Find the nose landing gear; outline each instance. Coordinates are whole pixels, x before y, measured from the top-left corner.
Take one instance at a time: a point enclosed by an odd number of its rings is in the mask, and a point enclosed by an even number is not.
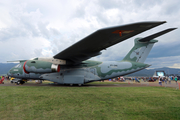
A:
[[[21,85],[25,83],[25,81],[28,81],[26,80],[18,79],[14,79],[10,81],[12,82],[10,83],[15,83],[17,85]]]

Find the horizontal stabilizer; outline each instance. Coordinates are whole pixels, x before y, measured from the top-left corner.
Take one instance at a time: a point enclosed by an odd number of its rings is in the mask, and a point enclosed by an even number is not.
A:
[[[165,30],[164,30],[160,32],[154,34],[146,37],[139,40],[141,42],[147,42],[155,38],[167,33],[173,30],[178,29],[176,28],[170,28]]]

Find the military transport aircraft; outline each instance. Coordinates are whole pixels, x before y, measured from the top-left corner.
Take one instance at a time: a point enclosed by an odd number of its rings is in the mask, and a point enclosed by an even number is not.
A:
[[[158,22],[142,22],[124,25],[100,29],[93,33],[71,46],[56,55],[51,58],[36,58],[29,60],[18,60],[20,63],[14,67],[8,72],[8,76],[17,78],[16,80],[17,84],[23,84],[25,80],[32,79],[47,80],[61,84],[68,84],[70,85],[77,84],[80,86],[86,83],[103,80],[120,76],[122,76],[141,70],[150,66],[150,65],[144,63],[154,43],[159,42],[153,39],[173,30],[177,28],[171,28],[143,38],[136,38],[134,41],[135,45],[130,51],[124,58],[123,60],[119,61],[97,61],[87,60],[90,58],[101,54],[100,50],[104,50],[109,47],[113,45],[123,41],[131,37],[150,29],[167,22],[163,21]]]

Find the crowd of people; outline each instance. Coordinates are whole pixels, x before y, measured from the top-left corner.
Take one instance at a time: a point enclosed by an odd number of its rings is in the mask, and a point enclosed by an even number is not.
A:
[[[169,81],[169,83],[170,85],[172,80],[173,80],[177,83],[175,84],[179,84],[176,82],[179,80],[177,76],[172,76],[160,77],[159,75],[158,81],[160,86],[162,86],[162,82],[165,82],[166,85]]]
[[[160,83],[158,84],[162,86],[162,82],[164,82],[166,85],[167,83],[171,84],[171,81],[175,81],[177,85],[177,81],[180,80],[180,78],[176,76],[171,76],[159,77],[161,76],[157,77],[127,77],[125,78],[122,76],[119,77],[111,79],[109,79],[110,81],[117,82],[124,82],[126,80],[131,80],[137,82],[141,83],[139,82],[142,80],[145,82],[153,82],[157,81]]]
[[[116,82],[124,82],[125,80],[126,79],[122,76],[119,77],[111,79],[109,79],[109,81]]]

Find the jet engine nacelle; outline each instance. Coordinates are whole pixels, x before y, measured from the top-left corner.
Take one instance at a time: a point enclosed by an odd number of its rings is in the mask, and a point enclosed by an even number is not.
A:
[[[23,67],[24,72],[28,74],[29,73],[44,73],[59,72],[60,70],[60,65],[57,65],[49,62],[36,60],[27,60],[29,61],[25,61]]]

